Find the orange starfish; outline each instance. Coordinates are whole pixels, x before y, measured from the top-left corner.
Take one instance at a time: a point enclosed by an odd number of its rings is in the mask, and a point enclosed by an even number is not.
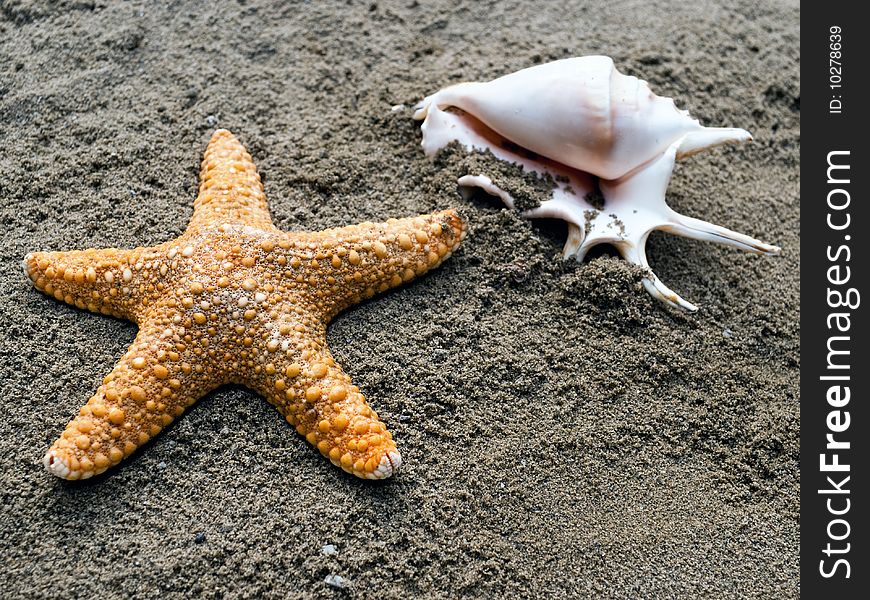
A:
[[[325,341],[328,321],[348,306],[417,277],[447,259],[466,234],[464,221],[452,210],[379,224],[369,223],[317,232],[282,233],[271,221],[261,181],[250,155],[230,131],[216,130],[204,155],[199,193],[190,225],[179,238],[157,246],[130,250],[108,249],[27,254],[24,267],[37,289],[79,307],[131,320],[139,325],[138,336],[97,391],[46,454],[44,464],[52,474],[68,479],[83,479],[104,472],[150,440],[201,397],[222,384],[243,384],[265,396],[307,440],[334,464],[359,477],[374,479],[389,477],[402,462],[390,433],[331,355]]]

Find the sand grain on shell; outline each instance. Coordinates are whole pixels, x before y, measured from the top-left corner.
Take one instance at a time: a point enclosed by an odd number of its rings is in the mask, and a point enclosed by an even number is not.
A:
[[[799,144],[799,8],[794,2],[553,3],[376,2],[290,4],[262,1],[204,9],[200,3],[51,3],[22,0],[0,10],[0,218],[3,222],[0,385],[5,417],[0,424],[0,573],[23,596],[155,597],[173,595],[293,597],[560,597],[794,597],[798,595]],[[257,161],[276,224],[284,230],[323,228],[460,207],[472,224],[465,246],[435,273],[341,315],[328,332],[330,348],[394,433],[405,462],[399,477],[383,486],[357,481],[326,464],[263,399],[234,386],[213,393],[114,474],[74,486],[57,482],[38,463],[47,447],[135,337],[133,325],[63,306],[30,288],[20,273],[21,258],[32,250],[155,245],[180,234],[192,214],[201,150],[216,127],[234,130]],[[490,78],[539,62],[592,52],[610,54],[624,73],[637,75],[706,124],[746,127],[756,142],[703,154],[678,164],[667,198],[675,209],[783,245],[783,256],[769,260],[657,233],[649,243],[650,260],[660,277],[703,308],[696,316],[666,311],[641,291],[639,272],[601,252],[582,265],[561,263],[564,224],[526,221],[481,196],[463,202],[456,190],[457,164],[428,162],[419,148],[420,131],[406,107],[449,82]],[[533,196],[539,182],[509,181]],[[333,576],[349,583],[342,591],[325,582]],[[329,543],[342,550],[335,556],[320,552]]]

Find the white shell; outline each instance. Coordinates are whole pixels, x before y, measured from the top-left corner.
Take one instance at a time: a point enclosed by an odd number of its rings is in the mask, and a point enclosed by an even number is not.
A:
[[[560,218],[569,222],[569,234],[563,257],[582,260],[590,246],[603,242],[615,245],[626,259],[649,269],[644,249],[649,232],[659,228],[683,236],[729,244],[754,253],[774,254],[780,249],[749,237],[672,211],[665,203],[665,194],[675,160],[721,144],[751,141],[750,133],[737,128],[708,128],[675,107],[672,99],[655,96],[643,80],[619,73],[608,56],[591,56],[561,60],[525,69],[485,83],[461,83],[432,94],[416,106],[415,119],[423,119],[423,149],[430,157],[454,140],[471,150],[489,150],[499,159],[518,164],[526,171],[552,175],[558,184],[551,198],[524,216]],[[692,311],[697,308],[674,293],[651,272],[644,285],[654,297]],[[460,177],[459,186],[482,188],[513,207],[513,198],[484,174]],[[596,176],[604,199],[604,210],[600,212],[584,199],[593,191]]]

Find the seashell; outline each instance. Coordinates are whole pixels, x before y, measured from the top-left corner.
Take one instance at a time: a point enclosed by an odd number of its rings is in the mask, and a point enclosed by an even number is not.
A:
[[[645,81],[621,74],[608,56],[590,56],[565,59],[529,68],[486,82],[470,82],[449,86],[425,98],[415,108],[414,119],[422,120],[423,150],[430,157],[456,140],[468,150],[489,150],[498,159],[517,164],[530,173],[552,176],[556,183],[551,198],[523,215],[530,218],[543,217],[564,219],[570,226],[562,257],[582,261],[590,247],[604,242],[615,246],[625,259],[646,268],[648,274],[643,285],[652,296],[669,304],[693,311],[698,308],[665,286],[650,269],[644,250],[649,233],[658,229],[686,237],[717,242],[760,254],[776,254],[781,249],[725,228],[677,213],[666,205],[665,195],[675,161],[719,145],[752,141],[750,133],[739,128],[706,127],[675,106],[673,99],[656,96]],[[514,208],[513,197],[484,174],[462,176],[458,181],[463,193],[476,187],[501,198],[508,207]],[[586,199],[596,190],[596,182],[605,201],[600,211]]]

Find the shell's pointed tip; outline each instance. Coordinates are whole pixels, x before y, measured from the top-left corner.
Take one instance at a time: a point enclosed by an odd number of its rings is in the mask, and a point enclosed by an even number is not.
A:
[[[773,256],[781,254],[782,249],[780,246],[764,243],[765,242],[756,241],[748,250],[757,254],[769,256]]]
[[[692,313],[696,312],[700,309],[698,306],[684,299],[678,295],[672,292],[666,294],[665,293],[661,299],[667,304],[676,308]]]
[[[698,130],[689,133],[682,138],[677,145],[677,159],[687,158],[702,151],[724,145],[745,143],[753,141],[752,135],[748,131],[738,128],[716,127],[703,127]]]
[[[669,303],[681,309],[685,310],[689,312],[696,312],[700,309],[698,306],[684,299],[672,291],[666,295],[665,300]]]
[[[412,106],[414,120],[424,120],[428,116],[429,108],[436,94],[432,94],[427,96]]]
[[[654,298],[669,306],[690,312],[694,312],[698,311],[699,307],[692,303],[684,299],[664,284],[652,273],[651,276],[647,277],[642,280],[643,285],[647,292]],[[630,262],[634,262],[648,269],[649,267],[644,263],[639,263],[626,257]]]

